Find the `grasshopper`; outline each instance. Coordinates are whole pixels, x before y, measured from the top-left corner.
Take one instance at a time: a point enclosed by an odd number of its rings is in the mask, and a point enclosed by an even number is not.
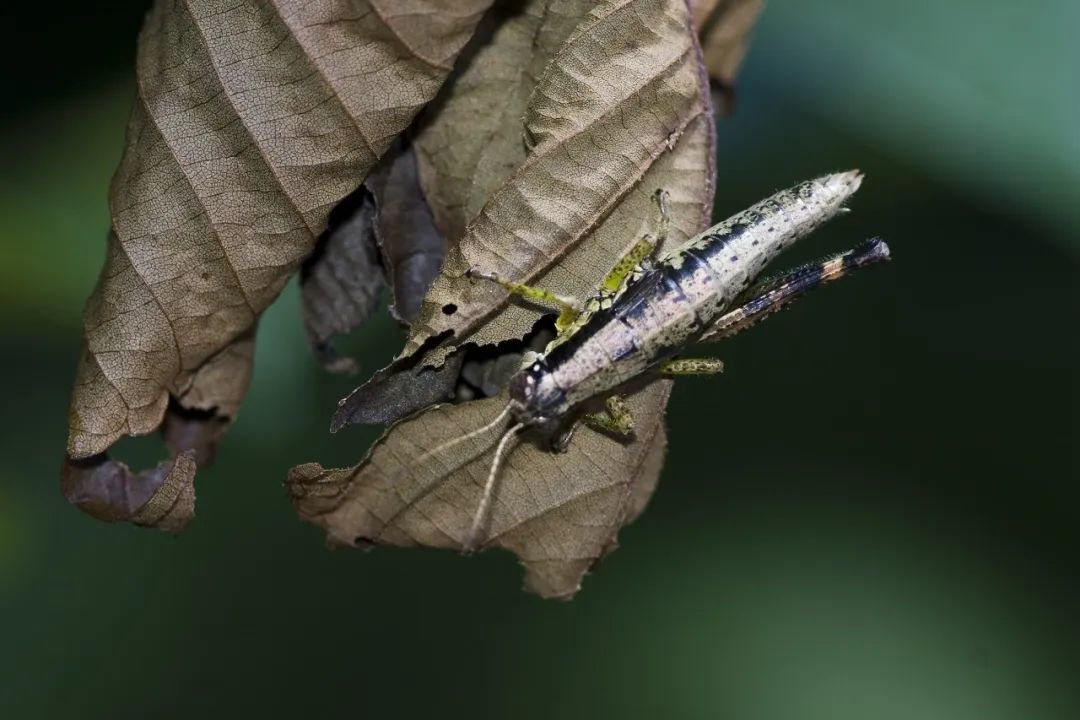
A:
[[[660,190],[654,196],[660,208],[655,230],[638,241],[604,278],[595,296],[584,302],[481,271],[469,271],[474,279],[497,283],[515,296],[552,305],[559,310],[555,337],[540,354],[529,355],[509,383],[509,403],[492,422],[426,454],[431,455],[472,437],[506,426],[496,446],[482,495],[462,547],[468,554],[479,547],[502,459],[516,436],[527,429],[537,428],[556,436],[555,448],[564,447],[579,419],[596,429],[628,437],[634,422],[617,390],[647,373],[669,376],[718,373],[724,367],[718,359],[677,358],[690,344],[721,340],[762,320],[810,290],[865,265],[890,259],[888,245],[875,238],[852,250],[751,285],[767,264],[786,248],[844,210],[844,202],[859,188],[863,176],[856,170],[816,178],[777,193],[655,258],[656,250],[665,240],[669,223],[666,194]],[[595,398],[603,398],[605,412],[581,415],[577,410]]]

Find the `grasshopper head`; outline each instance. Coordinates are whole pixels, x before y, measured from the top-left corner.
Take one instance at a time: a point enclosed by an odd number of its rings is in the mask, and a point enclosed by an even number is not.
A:
[[[515,414],[518,421],[530,425],[545,424],[562,416],[567,410],[564,400],[566,394],[555,382],[543,356],[537,356],[532,362],[521,369],[512,377],[509,386],[510,399],[517,406]]]

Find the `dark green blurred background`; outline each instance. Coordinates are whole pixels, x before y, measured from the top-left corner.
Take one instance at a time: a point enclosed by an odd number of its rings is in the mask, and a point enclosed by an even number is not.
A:
[[[1071,37],[1080,26],[1080,6],[1072,0],[997,1],[772,0],[742,76],[736,115],[721,124],[717,213],[728,214],[782,186],[830,170],[859,166],[869,175],[849,216],[796,249],[792,263],[881,233],[893,246],[895,262],[844,282],[718,349],[729,369],[720,379],[681,381],[670,406],[670,458],[652,505],[572,603],[543,602],[519,592],[520,572],[508,554],[469,559],[428,551],[327,552],[317,529],[298,522],[280,485],[287,467],[304,460],[336,465],[358,460],[374,432],[325,433],[328,415],[351,383],[318,370],[304,346],[293,285],[262,322],[254,387],[216,465],[198,476],[199,518],[179,537],[96,523],[61,500],[56,474],[65,439],[65,408],[79,344],[80,310],[103,258],[108,180],[119,154],[132,88],[131,57],[144,3],[81,3],[65,0],[6,10],[0,155],[0,300],[3,395],[0,447],[0,711],[1,717],[394,717],[437,713],[478,717],[656,716],[751,719],[1080,718],[1080,480],[1075,456],[1080,167],[1080,52]],[[383,318],[362,331],[354,344],[369,371],[389,360],[400,337]],[[122,457],[144,467],[163,453],[157,439],[125,444]]]

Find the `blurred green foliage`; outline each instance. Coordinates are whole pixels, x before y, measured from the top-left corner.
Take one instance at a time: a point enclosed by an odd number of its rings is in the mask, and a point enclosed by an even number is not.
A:
[[[74,3],[25,10],[23,45],[49,49],[39,83],[26,82],[27,63],[8,63],[15,109],[0,126],[1,352],[4,359],[0,483],[0,717],[87,717],[459,715],[485,717],[679,716],[749,719],[1070,718],[1080,717],[1080,569],[1075,415],[1077,89],[1062,68],[1076,68],[1076,49],[1063,41],[1076,4],[1043,0],[1030,11],[1003,2],[831,2],[770,4],[744,73],[736,116],[721,123],[717,212],[725,215],[795,180],[856,164],[869,174],[851,214],[792,252],[791,263],[882,233],[891,242],[896,262],[847,281],[717,349],[729,368],[722,378],[681,381],[670,408],[670,457],[656,498],[573,603],[546,603],[518,593],[519,571],[505,554],[472,558],[422,551],[326,552],[316,530],[298,523],[280,485],[288,466],[313,459],[333,466],[358,460],[375,431],[326,433],[329,414],[351,383],[321,373],[305,350],[293,285],[260,323],[255,385],[216,465],[198,476],[199,517],[180,538],[99,524],[65,505],[56,488],[67,396],[78,348],[79,310],[100,266],[107,224],[105,188],[120,151],[130,94],[129,58],[141,3],[111,3],[95,17]],[[350,343],[369,371],[386,363],[401,340],[391,321],[380,317]],[[118,454],[140,467],[161,457],[160,442],[126,441]]]
[[[1075,37],[1080,24],[1080,4],[1069,0],[1035,0],[1023,3],[977,0],[908,0],[904,1],[824,0],[811,4],[772,1],[759,29],[757,50],[768,44],[770,53],[759,52],[752,62],[762,70],[761,82],[855,136],[925,168],[950,189],[963,194],[975,194],[1013,212],[1027,214],[1075,252],[1080,252],[1080,210],[1075,201],[1080,182],[1080,84],[1076,80],[1080,49]]]

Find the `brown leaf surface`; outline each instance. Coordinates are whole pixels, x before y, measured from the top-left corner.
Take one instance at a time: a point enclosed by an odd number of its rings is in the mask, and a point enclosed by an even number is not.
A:
[[[430,363],[440,363],[450,347],[467,339],[478,343],[523,336],[540,313],[507,302],[507,293],[488,283],[475,283],[464,275],[472,266],[571,295],[587,296],[620,253],[639,238],[655,216],[647,197],[658,187],[672,185],[676,237],[698,231],[711,206],[711,117],[700,56],[683,0],[612,0],[593,5],[570,32],[560,25],[564,37],[529,94],[522,119],[502,111],[507,80],[496,76],[490,88],[467,71],[448,90],[439,112],[453,115],[450,125],[469,127],[467,105],[477,117],[499,114],[501,122],[486,130],[510,149],[503,160],[520,163],[509,176],[502,172],[473,173],[472,181],[488,185],[505,176],[453,247],[413,326],[405,354],[414,353],[428,338],[453,333],[449,346],[432,355]],[[468,215],[467,209],[448,220],[458,206],[471,207],[476,201],[459,202],[440,186],[461,182],[449,168],[459,159],[449,154],[435,166],[439,154],[431,148],[454,147],[450,141],[425,141],[416,141],[431,168],[421,173],[428,198],[435,196],[436,217],[450,229]],[[645,176],[666,155],[667,173]],[[523,138],[526,155],[515,154],[512,137]],[[688,176],[673,173],[674,166],[694,165]],[[519,34],[495,33],[494,40],[507,36],[520,47]],[[543,38],[544,15],[531,21]],[[587,235],[593,236],[579,253],[572,252]],[[460,108],[453,95],[465,92]],[[481,51],[469,69],[486,58]]]
[[[666,446],[662,417],[670,389],[669,381],[657,381],[629,396],[628,403],[638,422],[638,435],[629,443],[580,426],[566,453],[552,453],[546,438],[524,435],[506,459],[486,527],[484,548],[501,547],[514,552],[525,566],[525,587],[545,597],[570,598],[579,588],[583,576],[605,554],[614,548],[618,530],[639,514],[655,486]],[[396,424],[376,443],[360,466],[329,471],[314,463],[292,469],[286,482],[300,516],[326,530],[330,543],[350,546],[376,544],[460,549],[478,504],[498,434],[493,432],[456,446],[452,451],[423,459],[424,450],[460,436],[463,428],[479,428],[495,417],[508,401],[504,395],[464,404],[437,406]]]
[[[487,200],[526,159],[522,122],[531,96],[545,68],[569,36],[598,4],[593,0],[525,0],[521,2],[496,4],[481,23],[457,68],[434,103],[424,113],[415,139],[422,183],[437,225],[445,237],[456,242]]]
[[[146,434],[159,425],[171,395],[181,398],[204,363],[250,329],[325,229],[329,210],[357,187],[382,153],[437,90],[491,0],[415,0],[405,4],[379,0],[306,3],[242,0],[226,6],[207,0],[157,0],[141,33],[137,60],[138,92],[127,135],[127,147],[109,193],[114,228],[102,274],[84,313],[86,347],[78,371],[70,415],[69,456],[80,459],[101,453],[121,436]],[[217,396],[206,387],[199,402],[220,406],[235,402],[232,388]]]

